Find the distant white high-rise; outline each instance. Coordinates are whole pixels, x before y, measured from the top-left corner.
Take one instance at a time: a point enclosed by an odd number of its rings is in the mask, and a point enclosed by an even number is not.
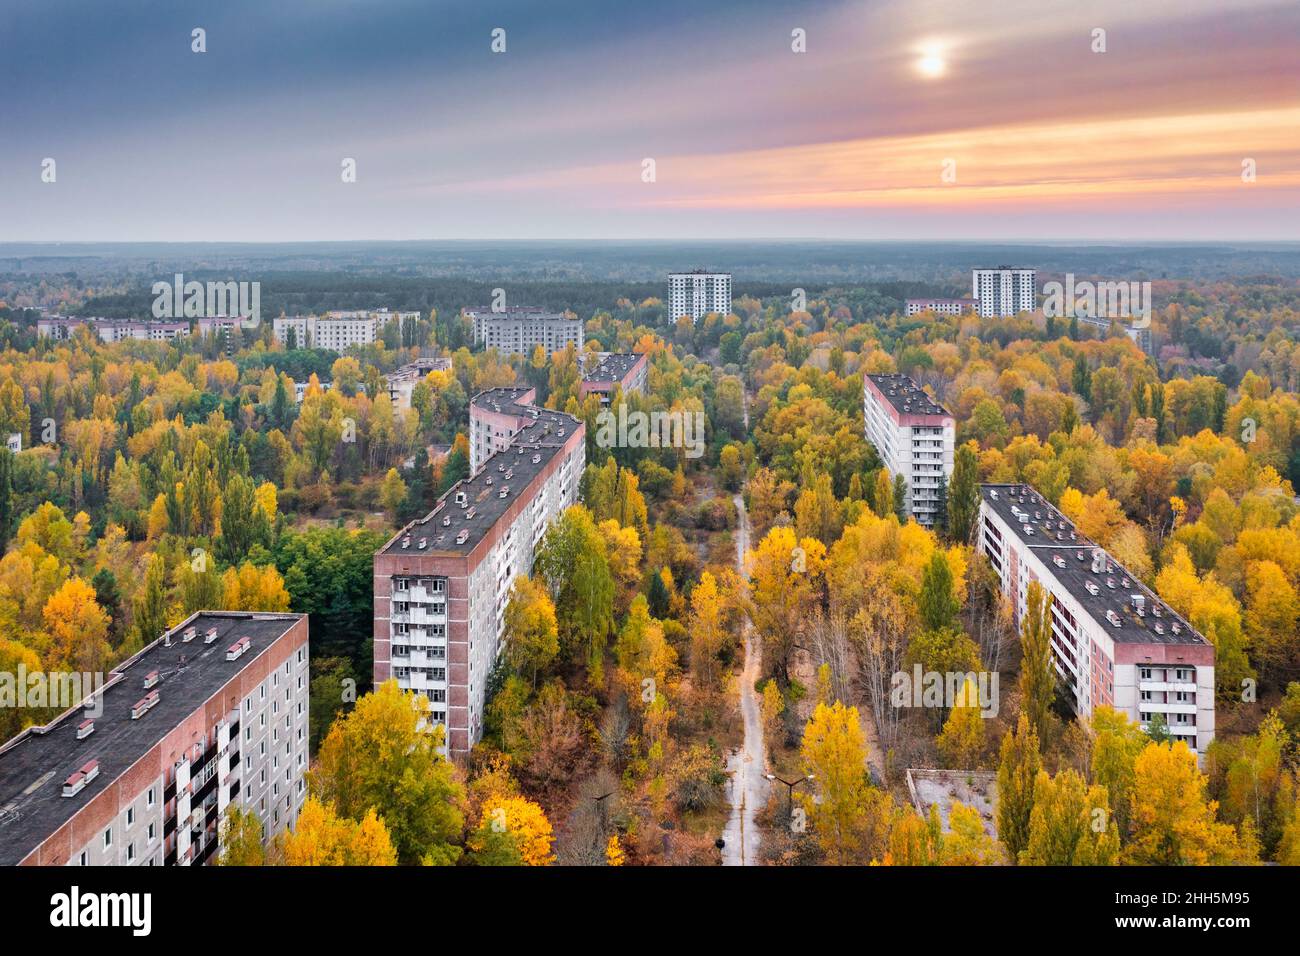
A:
[[[690,316],[695,323],[710,313],[724,316],[730,314],[732,301],[732,275],[727,273],[709,273],[699,270],[690,272],[670,274],[670,318],[674,321],[683,316]]]
[[[1000,266],[993,268],[972,270],[973,292],[979,316],[986,317],[1012,316],[1022,312],[1033,311],[1036,305],[1035,270]]]

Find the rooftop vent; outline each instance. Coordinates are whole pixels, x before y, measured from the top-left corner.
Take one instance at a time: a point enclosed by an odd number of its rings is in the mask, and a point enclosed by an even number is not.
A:
[[[81,722],[78,726],[76,737],[79,740],[84,739],[94,732],[94,721],[87,719]]]
[[[140,718],[159,702],[160,698],[157,691],[152,691],[134,704],[131,711],[131,719],[134,720]]]
[[[476,508],[470,507],[466,513],[466,519],[469,520],[475,518]]]
[[[204,644],[209,645],[215,642],[218,636],[216,627],[210,627],[205,635]]]
[[[1106,615],[1107,619],[1113,626],[1117,627],[1121,626],[1122,622],[1118,614],[1112,610],[1107,610]]]
[[[193,640],[196,635],[196,627],[190,626],[182,633],[182,642],[187,643]]]
[[[1164,634],[1165,630],[1165,626],[1162,621],[1157,621],[1154,625],[1155,632],[1159,634]]]
[[[504,499],[508,497],[509,493],[509,487],[504,487],[499,491],[498,496],[500,499]]]
[[[449,527],[451,523],[451,515],[445,515],[442,519],[441,523],[445,527]]]
[[[540,454],[534,454],[531,459],[533,464],[538,464],[541,460]]]
[[[228,647],[226,654],[226,661],[232,661],[236,660],[240,657],[248,650],[251,645],[250,639],[246,637],[242,637]]]
[[[402,549],[408,549],[410,545],[411,540],[409,536],[402,539],[401,545]],[[448,519],[443,519],[445,523]]]
[[[157,685],[159,681],[159,670],[153,670],[146,675],[143,685],[145,689],[149,689]]]
[[[1171,625],[1172,632],[1176,635],[1181,634],[1182,628],[1181,624],[1178,622],[1173,622]]]
[[[90,782],[98,776],[99,771],[97,760],[91,760],[80,769],[68,777],[63,787],[63,797],[71,797],[77,795]]]
[[[1054,555],[1053,560],[1056,565],[1061,568],[1065,568],[1066,564],[1065,560],[1059,555]]]
[[[1116,586],[1116,580],[1112,577],[1107,577],[1106,582],[1107,587],[1113,590]]]
[[[428,541],[427,537],[421,537],[417,544],[417,550],[426,550]]]
[[[1093,581],[1085,581],[1085,587],[1091,595],[1095,596],[1100,592],[1098,587]]]
[[[1095,574],[1100,574],[1105,568],[1105,553],[1099,549],[1095,549],[1093,552],[1091,570]]]
[[[466,507],[468,502],[466,491],[461,490],[456,493],[455,500],[457,505],[461,507]]]
[[[468,529],[463,529],[457,534],[456,541],[457,545],[462,545],[466,543],[468,536]]]

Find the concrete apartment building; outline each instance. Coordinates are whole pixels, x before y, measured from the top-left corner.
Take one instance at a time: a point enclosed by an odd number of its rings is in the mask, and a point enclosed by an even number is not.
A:
[[[1156,714],[1163,714],[1170,734],[1202,756],[1215,734],[1215,654],[1213,645],[1109,554],[1079,532],[1073,523],[1028,485],[988,484],[982,486],[977,548],[988,558],[1012,607],[1017,625],[1025,613],[1028,583],[1036,580],[1051,597],[1051,647],[1054,666],[1076,713],[1085,718],[1101,705],[1113,707],[1147,728]]]
[[[912,316],[925,312],[932,312],[945,315],[960,315],[974,311],[976,306],[976,300],[968,298],[910,298],[905,300],[905,316]]]
[[[0,747],[0,865],[201,865],[219,851],[219,825],[226,807],[234,802],[254,811],[262,821],[267,841],[294,822],[306,795],[304,776],[308,761],[308,620],[303,614],[244,612],[197,612],[111,672],[99,690],[43,727],[30,727]]]
[[[539,344],[549,356],[571,345],[579,351],[583,344],[583,323],[577,317],[533,307],[508,307],[501,311],[487,309],[465,309],[462,314],[472,322],[474,343],[486,349],[495,349],[504,355],[517,354],[529,357]]]
[[[978,314],[983,317],[1004,317],[1034,311],[1036,304],[1035,270],[1005,266],[993,268],[978,268],[972,270],[973,297],[976,301]]]
[[[56,341],[66,341],[72,339],[77,328],[88,327],[105,343],[129,340],[154,341],[170,341],[190,334],[190,324],[186,321],[175,322],[116,320],[100,318],[84,318],[53,316],[44,316],[37,320],[37,335]]]
[[[600,394],[602,405],[607,406],[616,388],[621,388],[624,395],[645,390],[649,358],[646,354],[624,353],[598,353],[594,360],[587,360],[584,365],[579,391],[579,401],[584,400],[588,394]]]
[[[534,406],[532,389],[494,389],[475,396],[470,409],[482,428],[494,428],[488,457],[474,462],[473,475],[450,488],[428,515],[405,526],[374,556],[374,680],[377,684],[394,677],[400,687],[428,696],[432,721],[446,726],[448,751],[454,756],[466,753],[482,737],[486,681],[503,648],[504,613],[515,578],[530,573],[536,550],[549,524],[577,500],[579,483],[585,463],[585,425],[568,415]]]
[[[683,316],[689,316],[697,323],[708,314],[729,315],[732,304],[732,276],[728,273],[710,273],[703,270],[669,274],[669,293],[670,319],[675,321]]]
[[[909,376],[895,374],[869,374],[864,377],[864,418],[866,439],[873,444],[891,476],[902,475],[907,483],[906,512],[923,526],[932,527],[942,518],[944,496],[954,461],[955,422],[951,414],[927,395]]]
[[[411,398],[414,387],[432,371],[448,371],[453,367],[451,358],[431,357],[423,357],[398,368],[386,376],[386,385],[390,400],[396,408],[411,409]]]
[[[396,321],[400,326],[419,320],[419,311],[397,312],[381,309],[375,310],[328,311],[322,315],[281,316],[273,320],[273,334],[277,342],[293,345],[298,348],[324,349],[342,352],[351,347],[368,345],[380,340],[388,323]]]

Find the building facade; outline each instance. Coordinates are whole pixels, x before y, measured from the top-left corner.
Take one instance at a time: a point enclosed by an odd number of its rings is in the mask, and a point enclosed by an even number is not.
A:
[[[481,429],[500,425],[503,434],[492,434],[489,457],[475,463],[471,477],[452,486],[427,516],[405,525],[374,557],[374,683],[395,679],[400,687],[427,696],[432,720],[446,727],[446,747],[453,756],[466,753],[482,737],[487,679],[503,648],[504,614],[515,579],[529,574],[538,545],[551,522],[576,501],[585,459],[585,425],[561,413],[534,406],[532,389],[495,389],[475,396],[471,404],[472,422],[477,407]]]
[[[105,343],[129,340],[154,341],[170,341],[190,334],[190,324],[186,321],[175,322],[118,320],[99,318],[83,318],[52,316],[44,316],[37,320],[37,335],[56,341],[66,341],[72,339],[77,328],[88,327]]]
[[[43,727],[30,727],[0,748],[0,865],[200,865],[219,851],[220,820],[232,802],[258,814],[267,842],[295,821],[306,795],[309,683],[308,620],[301,613],[198,612],[113,670],[87,698]]]
[[[602,405],[607,406],[615,390],[620,388],[624,395],[645,390],[649,358],[646,354],[624,353],[599,353],[594,359],[585,361],[579,389],[579,401],[584,400],[588,394],[599,394]]]
[[[959,315],[974,311],[976,306],[976,300],[967,298],[910,298],[905,300],[905,315],[911,316],[925,312],[948,315]]]
[[[452,369],[452,359],[443,357],[424,357],[402,366],[386,376],[386,384],[390,400],[395,408],[411,409],[411,397],[415,386],[433,371],[445,372]]]
[[[883,375],[869,374],[864,377],[864,418],[866,439],[873,444],[891,477],[902,475],[907,484],[906,512],[923,526],[931,527],[942,521],[947,484],[952,472],[954,459],[955,420],[908,376],[893,374]]]
[[[494,349],[503,354],[517,354],[530,357],[537,346],[541,346],[548,356],[571,346],[580,351],[583,343],[583,323],[577,317],[533,307],[510,307],[499,311],[488,309],[466,309],[462,314],[472,322],[474,343],[486,349]]]
[[[978,313],[983,317],[1004,317],[1034,311],[1036,304],[1035,270],[1005,266],[993,268],[979,268],[972,270],[973,297],[976,301]]]
[[[331,350],[342,352],[351,347],[369,345],[381,339],[387,324],[397,322],[400,326],[417,321],[421,315],[418,311],[396,312],[381,310],[330,311],[320,315],[281,316],[273,320],[273,333],[276,341],[291,347]]]
[[[1058,679],[1076,713],[1085,718],[1102,704],[1119,710],[1146,729],[1159,714],[1173,738],[1185,741],[1199,756],[1204,754],[1215,733],[1215,655],[1213,645],[1109,554],[1079,532],[1072,522],[1028,485],[988,484],[982,486],[977,547],[988,559],[1019,624],[1026,610],[1028,584],[1036,580],[1051,598],[1051,652]]]
[[[732,304],[732,275],[727,273],[712,273],[698,270],[684,273],[673,273],[669,275],[669,293],[670,319],[674,321],[684,316],[689,316],[697,323],[708,314],[729,315]]]

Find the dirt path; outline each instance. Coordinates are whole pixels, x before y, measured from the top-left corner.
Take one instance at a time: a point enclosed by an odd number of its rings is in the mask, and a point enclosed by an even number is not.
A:
[[[758,812],[766,806],[770,784],[766,777],[766,758],[758,699],[754,686],[759,674],[760,656],[748,619],[743,626],[745,662],[739,678],[740,708],[744,726],[744,739],[742,748],[729,754],[727,768],[730,778],[728,793],[731,813],[723,833],[722,865],[757,865],[760,834],[755,819]],[[749,521],[742,495],[736,495],[734,499],[737,510],[737,569],[744,575],[744,556],[749,547]]]

